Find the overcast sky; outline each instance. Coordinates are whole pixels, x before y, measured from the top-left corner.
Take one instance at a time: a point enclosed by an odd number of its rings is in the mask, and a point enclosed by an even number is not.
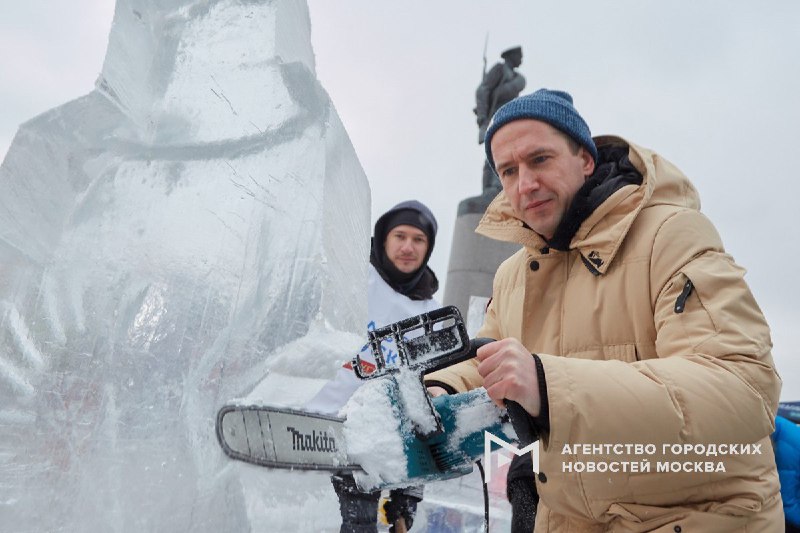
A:
[[[796,271],[800,258],[796,200],[800,177],[794,167],[796,127],[800,124],[800,31],[800,3],[794,0],[734,1],[686,0],[651,2],[636,0],[537,2],[529,0],[406,0],[397,3],[368,0],[309,0],[318,77],[332,97],[372,185],[373,218],[398,201],[416,197],[431,207],[440,221],[440,232],[431,265],[444,282],[457,202],[480,192],[482,154],[472,111],[475,89],[480,80],[487,31],[489,67],[508,46],[521,45],[525,56],[520,70],[529,81],[525,93],[540,87],[567,89],[595,134],[614,133],[658,151],[684,171],[700,190],[704,212],[715,222],[730,253],[748,270],[747,278],[772,327],[775,357],[785,381],[783,399],[800,401],[800,283]],[[101,69],[113,11],[113,0],[30,0],[1,3],[0,21],[0,157],[4,155],[20,122],[90,91]]]

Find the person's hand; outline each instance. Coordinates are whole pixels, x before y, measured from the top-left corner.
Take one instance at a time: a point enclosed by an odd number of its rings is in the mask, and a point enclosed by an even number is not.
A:
[[[539,416],[541,402],[535,361],[531,354],[517,339],[509,338],[487,344],[478,349],[476,354],[479,364],[477,369],[484,381],[484,385],[490,398],[501,407],[505,407],[504,400],[511,400],[517,402],[532,416]]]
[[[438,386],[429,386],[431,387],[427,387],[428,394],[432,397],[436,397],[448,394],[447,390],[442,387]]]

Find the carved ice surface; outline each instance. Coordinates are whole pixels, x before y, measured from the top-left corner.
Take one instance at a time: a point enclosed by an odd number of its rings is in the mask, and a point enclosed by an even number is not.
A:
[[[103,71],[93,92],[35,118],[21,127],[0,170],[0,529],[18,531],[267,531],[320,529],[319,516],[339,517],[326,475],[316,473],[308,490],[286,491],[286,486],[304,484],[303,474],[268,470],[230,461],[221,452],[214,433],[215,411],[232,398],[242,397],[264,378],[271,356],[298,339],[361,336],[366,319],[366,262],[369,240],[369,190],[364,173],[332,104],[316,78],[307,7],[297,0],[118,0]],[[313,361],[331,355],[310,349],[293,366],[286,356],[268,378],[287,391],[293,378],[305,381],[330,377],[337,363]],[[324,513],[314,512],[323,493],[331,493]]]

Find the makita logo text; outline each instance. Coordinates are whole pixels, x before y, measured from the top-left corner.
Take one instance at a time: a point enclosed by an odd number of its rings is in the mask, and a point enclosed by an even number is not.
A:
[[[287,427],[287,431],[291,432],[292,436],[292,450],[324,452],[337,452],[335,438],[327,434],[327,432],[317,432],[314,429],[311,434],[305,434],[292,427]]]

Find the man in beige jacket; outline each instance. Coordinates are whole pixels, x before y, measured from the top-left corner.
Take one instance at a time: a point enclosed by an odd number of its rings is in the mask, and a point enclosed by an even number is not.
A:
[[[489,237],[521,244],[523,248],[498,268],[485,322],[477,336],[498,339],[479,350],[477,358],[431,375],[426,380],[433,393],[454,392],[484,386],[495,402],[516,401],[528,412],[529,433],[540,440],[541,455],[536,484],[540,499],[535,530],[574,532],[782,532],[783,521],[778,479],[770,440],[781,384],[772,360],[769,328],[744,279],[744,272],[725,251],[715,228],[700,211],[697,191],[677,168],[656,153],[616,137],[593,138],[567,93],[543,89],[509,102],[496,113],[486,132],[486,156],[504,188],[488,208],[476,231]]]

